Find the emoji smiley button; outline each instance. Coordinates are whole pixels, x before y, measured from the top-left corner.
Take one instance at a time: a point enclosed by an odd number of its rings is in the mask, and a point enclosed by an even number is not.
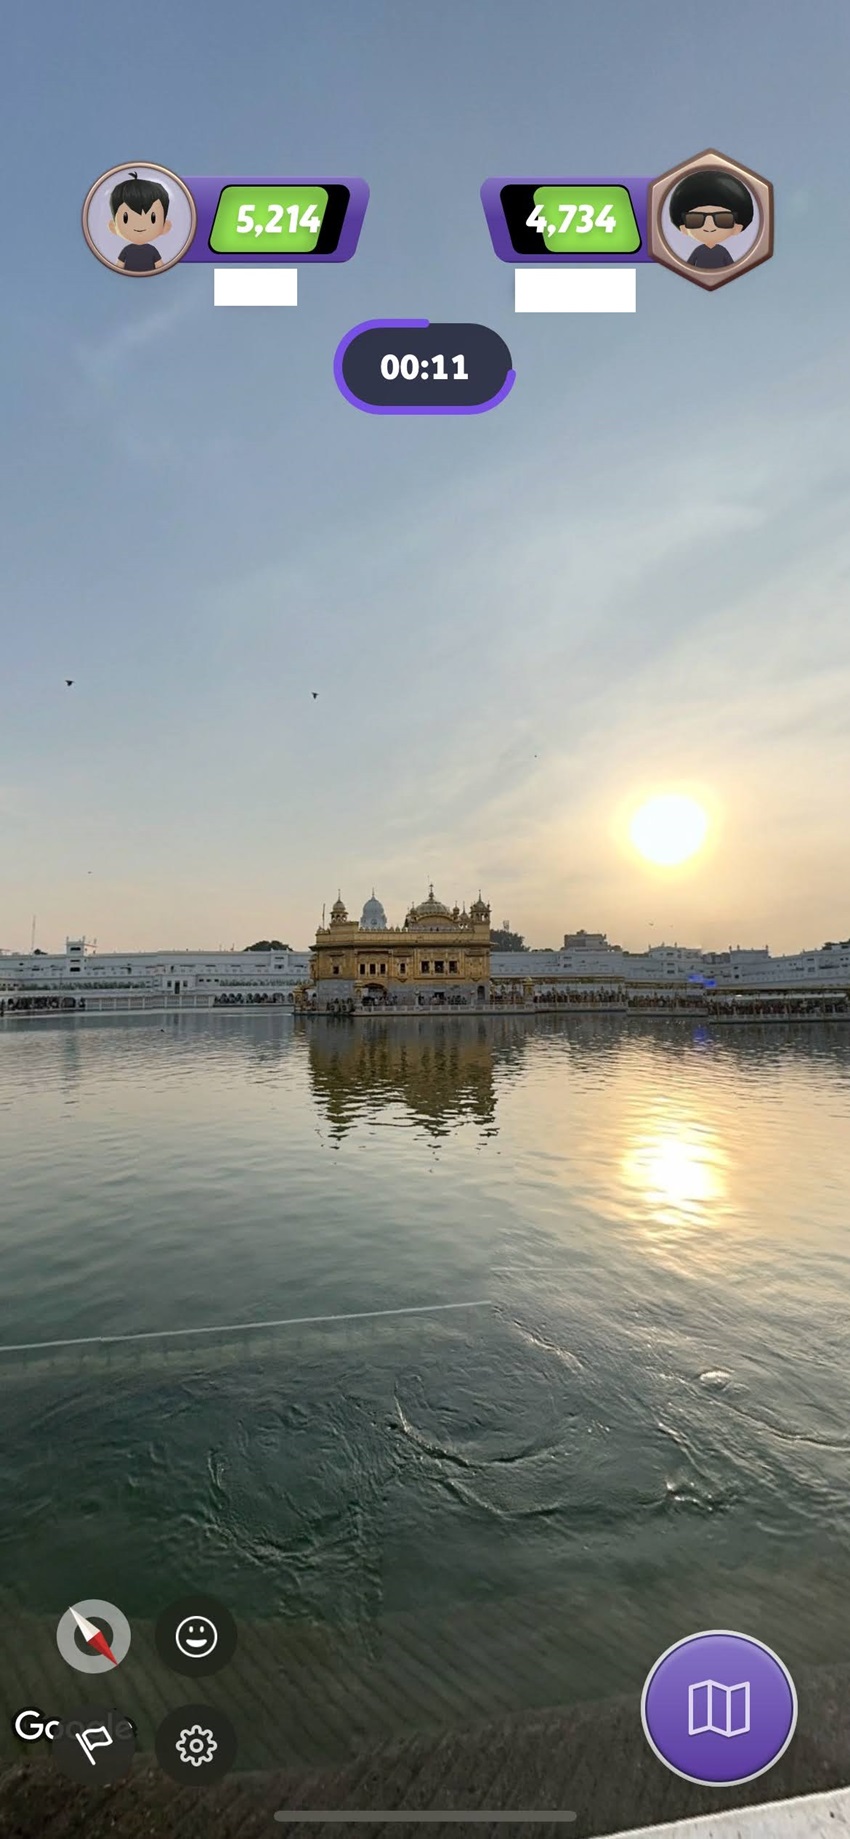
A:
[[[216,1599],[199,1593],[171,1604],[158,1618],[155,1633],[156,1645],[161,1658],[169,1668],[185,1676],[211,1674],[228,1664],[234,1654],[237,1642],[237,1629],[230,1612]]]
[[[205,1658],[212,1654],[218,1642],[218,1630],[216,1624],[209,1615],[189,1615],[179,1624],[175,1634],[175,1642],[178,1649],[186,1658],[193,1659]]]

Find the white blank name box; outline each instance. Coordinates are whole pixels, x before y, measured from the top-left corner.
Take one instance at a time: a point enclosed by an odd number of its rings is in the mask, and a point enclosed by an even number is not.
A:
[[[214,269],[214,306],[283,307],[297,305],[297,290],[298,272],[296,268],[268,267],[255,268],[230,266]]]
[[[554,268],[516,268],[515,273],[515,312],[608,313],[634,313],[636,309],[636,270],[632,267],[563,267]]]

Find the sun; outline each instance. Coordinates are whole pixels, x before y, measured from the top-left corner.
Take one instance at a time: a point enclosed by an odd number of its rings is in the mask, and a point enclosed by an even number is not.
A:
[[[676,866],[695,856],[704,845],[710,824],[706,810],[694,799],[683,795],[669,794],[652,797],[633,814],[629,829],[631,841],[638,853],[647,861],[660,866]]]

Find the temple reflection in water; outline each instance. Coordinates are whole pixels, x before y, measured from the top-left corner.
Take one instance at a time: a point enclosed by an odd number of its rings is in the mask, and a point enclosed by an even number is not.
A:
[[[663,1050],[666,1066],[685,1073],[688,1063],[709,1053],[732,1069],[750,1061],[775,1068],[788,1059],[833,1061],[846,1068],[848,1047],[841,1029],[814,1026],[804,1033],[790,1023],[786,1028],[750,1026],[739,1031],[695,1029],[688,1024],[612,1016],[452,1016],[431,1014],[386,1017],[294,1017],[294,1031],[306,1054],[314,1099],[336,1135],[342,1136],[366,1119],[389,1124],[394,1103],[431,1134],[442,1136],[470,1121],[491,1136],[496,1132],[499,1088],[514,1084],[527,1069],[528,1057],[556,1045],[565,1067],[579,1074],[592,1071],[594,1078],[610,1076],[626,1052],[641,1056]]]
[[[508,1044],[497,1040],[502,1031],[486,1021],[470,1018],[409,1017],[353,1022],[328,1018],[294,1025],[305,1029],[313,1094],[336,1135],[343,1135],[365,1117],[379,1110],[386,1123],[386,1108],[401,1104],[425,1129],[439,1136],[468,1121],[489,1133],[495,1129],[494,1065]]]

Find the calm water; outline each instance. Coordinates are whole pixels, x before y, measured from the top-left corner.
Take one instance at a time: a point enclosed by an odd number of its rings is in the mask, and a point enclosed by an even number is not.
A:
[[[696,1627],[738,1625],[774,1641],[788,1661],[850,1659],[850,1035],[839,1028],[705,1030],[604,1019],[294,1023],[284,1015],[233,1015],[9,1025],[0,1033],[1,1342],[5,1345],[156,1331],[147,1342],[2,1354],[2,1496],[0,1588],[13,1603],[46,1616],[91,1593],[145,1618],[194,1584],[215,1592],[242,1618],[347,1631],[354,1642],[403,1620],[485,1632],[491,1667],[510,1670],[517,1642],[558,1629],[556,1671],[535,1687],[516,1665],[515,1698],[599,1696],[637,1685],[661,1646]],[[485,1304],[444,1313],[282,1327],[252,1338],[234,1324],[408,1309],[441,1303]],[[209,1338],[167,1340],[164,1331],[219,1326]]]

